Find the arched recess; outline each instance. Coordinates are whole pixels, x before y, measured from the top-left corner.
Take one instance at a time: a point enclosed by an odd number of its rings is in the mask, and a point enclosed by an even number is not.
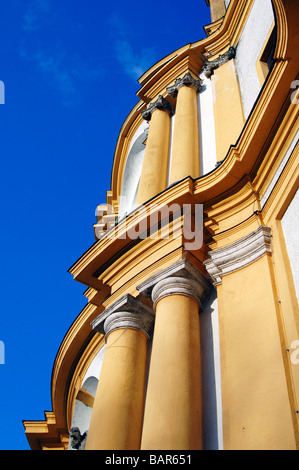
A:
[[[79,428],[81,435],[88,431],[92,412],[92,406],[91,399],[95,397],[97,387],[98,383],[98,379],[93,376],[89,376],[84,382],[76,397],[71,427],[75,427]],[[88,392],[85,396],[84,391]]]
[[[95,395],[98,383],[98,379],[96,377],[92,376],[91,376],[87,378],[82,385],[82,389],[87,391],[88,393],[94,397],[95,397]]]
[[[125,166],[120,199],[119,214],[119,219],[122,219],[127,214],[131,212],[134,208],[142,167],[145,149],[145,142],[147,138],[147,131],[148,127],[142,126],[140,135],[136,139],[130,149],[128,155]]]

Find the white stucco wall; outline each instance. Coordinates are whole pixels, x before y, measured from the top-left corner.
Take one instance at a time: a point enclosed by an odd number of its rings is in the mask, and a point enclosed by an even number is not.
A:
[[[299,254],[298,245],[299,239],[298,235],[299,219],[299,191],[298,189],[289,206],[281,220],[284,236],[289,258],[296,292],[298,301],[299,301]]]
[[[199,126],[200,156],[200,176],[206,174],[215,169],[217,159],[216,152],[216,145],[215,126],[213,102],[213,85],[210,79],[206,78],[204,74],[201,74],[200,77],[202,85],[202,90],[198,95],[198,104]]]
[[[91,363],[82,381],[82,385],[90,377],[94,377],[97,379],[99,379],[100,374],[104,356],[106,346],[105,344],[97,354]]]
[[[247,21],[237,46],[236,57],[236,65],[244,111],[245,119],[247,119],[257,98],[261,88],[255,65],[261,52],[274,21],[274,15],[271,0],[255,0]]]

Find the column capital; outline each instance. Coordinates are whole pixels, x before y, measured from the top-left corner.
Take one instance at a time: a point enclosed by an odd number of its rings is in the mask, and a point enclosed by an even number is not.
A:
[[[213,74],[215,69],[232,59],[235,58],[236,54],[236,50],[232,45],[225,54],[220,54],[216,60],[210,61],[206,60],[202,69],[201,72],[204,73],[207,78],[211,78]]]
[[[158,301],[159,299],[168,295],[172,295],[177,294],[182,295],[186,295],[193,298],[200,306],[203,299],[211,292],[211,285],[202,273],[188,260],[184,259],[177,262],[165,269],[154,275],[137,287],[137,290],[146,298],[153,300],[154,306]]]
[[[203,262],[215,286],[222,283],[222,276],[238,270],[254,262],[265,254],[271,254],[271,231],[269,227],[265,226],[261,226],[249,234],[234,242],[224,247],[208,252],[209,259]]]
[[[152,116],[153,112],[158,109],[167,111],[172,117],[173,113],[173,108],[170,102],[165,99],[162,95],[159,95],[157,100],[149,105],[146,110],[142,111],[142,116],[146,121],[150,121]]]
[[[159,300],[165,297],[172,295],[181,295],[189,297],[195,300],[201,308],[201,302],[203,295],[202,285],[194,280],[189,278],[173,276],[161,280],[155,285],[152,291],[152,299],[155,308]]]
[[[126,294],[107,308],[91,323],[93,328],[100,333],[107,335],[113,331],[126,328],[133,329],[143,332],[148,338],[151,338],[154,321],[154,313],[152,309],[141,300],[130,295],[131,294]]]
[[[171,86],[166,88],[166,90],[170,96],[174,98],[177,96],[178,92],[179,89],[184,86],[194,87],[197,92],[201,91],[202,87],[199,79],[195,79],[190,73],[191,72],[187,72],[184,76],[175,80],[175,84]]]

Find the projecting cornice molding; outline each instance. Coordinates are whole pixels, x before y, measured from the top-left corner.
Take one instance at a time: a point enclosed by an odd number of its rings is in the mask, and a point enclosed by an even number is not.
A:
[[[271,254],[271,238],[270,227],[262,226],[239,240],[221,248],[208,252],[210,259],[206,260],[204,264],[215,286],[221,284],[223,276],[243,268],[260,258],[265,254]]]
[[[151,338],[154,321],[154,313],[152,309],[139,299],[135,298],[129,294],[126,294],[108,307],[91,323],[93,329],[103,334],[107,335],[113,331],[119,329],[125,329],[127,328],[141,331],[149,338]]]
[[[164,110],[168,112],[169,112],[170,116],[172,116],[174,112],[173,107],[170,102],[165,99],[162,95],[159,95],[158,99],[154,102],[149,105],[147,109],[142,112],[142,116],[146,121],[150,121],[153,112],[158,109],[160,110]]]
[[[167,93],[174,98],[176,98],[179,89],[184,86],[190,86],[194,88],[198,92],[202,91],[202,87],[200,81],[200,80],[193,78],[189,71],[181,78],[179,78],[175,80],[175,84],[172,86],[166,88]]]
[[[213,74],[215,69],[216,69],[230,60],[236,57],[236,50],[235,48],[231,46],[225,54],[220,54],[216,60],[212,61],[205,61],[204,65],[201,71],[203,73],[204,73],[207,78],[210,78]]]

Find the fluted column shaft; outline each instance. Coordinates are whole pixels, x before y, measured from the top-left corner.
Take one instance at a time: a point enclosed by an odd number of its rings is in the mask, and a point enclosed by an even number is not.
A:
[[[147,307],[129,296],[125,296],[130,300],[116,306],[116,312],[113,308],[104,313],[104,318],[96,319],[94,327],[106,332],[106,348],[91,418],[86,445],[86,450],[138,450],[140,446],[144,406],[145,379],[147,347],[147,343],[153,321],[153,315]]]
[[[158,100],[150,106],[143,114],[144,119],[150,120],[150,124],[143,163],[137,198],[137,205],[143,204],[154,196],[158,194],[166,188],[167,184],[168,156],[169,152],[170,130],[170,117],[172,110],[170,103],[161,96],[159,96]]]
[[[170,165],[170,175],[169,184],[172,184],[188,176],[194,178],[198,178],[200,174],[199,143],[199,131],[198,114],[197,93],[200,89],[200,82],[192,77],[188,72],[183,78],[176,80],[175,85],[166,89],[171,96],[177,97],[171,158]]]

